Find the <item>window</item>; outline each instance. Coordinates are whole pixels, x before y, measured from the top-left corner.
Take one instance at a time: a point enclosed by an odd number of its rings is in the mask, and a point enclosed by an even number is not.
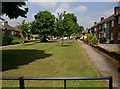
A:
[[[99,25],[99,29],[101,29],[101,25]]]
[[[120,15],[118,18],[118,24],[120,24]]]
[[[113,33],[111,33],[111,40],[113,40]]]
[[[11,31],[11,35],[14,35],[15,32],[13,31]]]
[[[114,27],[114,20],[112,20],[111,25],[111,27]]]
[[[104,28],[107,28],[107,24],[105,22],[104,24]]]
[[[97,28],[94,28],[95,33],[97,30]]]

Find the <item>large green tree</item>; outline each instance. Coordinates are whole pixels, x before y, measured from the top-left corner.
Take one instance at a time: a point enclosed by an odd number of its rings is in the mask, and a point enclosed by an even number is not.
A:
[[[20,15],[22,17],[26,17],[27,11],[28,13],[28,8],[22,7],[26,5],[25,1],[24,0],[21,2],[2,2],[2,7],[0,7],[2,9],[2,13],[0,13],[0,15],[4,15],[4,14],[10,18],[11,19],[15,19],[13,18],[17,19]],[[0,18],[3,20],[5,19]]]
[[[33,17],[35,17],[35,21],[33,21],[31,26],[32,26],[33,29],[31,30],[33,33],[40,34],[41,38],[42,37],[41,41],[47,41],[46,38],[46,37],[52,33],[54,29],[55,25],[55,16],[50,13],[51,12],[45,11],[39,11],[39,13],[38,13]]]

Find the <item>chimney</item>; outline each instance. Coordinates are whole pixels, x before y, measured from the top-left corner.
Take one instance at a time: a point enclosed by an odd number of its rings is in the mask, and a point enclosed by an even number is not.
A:
[[[119,6],[115,6],[117,7],[114,7],[114,14],[116,14],[120,13],[120,7]]]
[[[96,23],[98,22],[94,22],[94,25],[98,24]]]
[[[104,17],[101,17],[101,22],[103,22],[104,21]]]

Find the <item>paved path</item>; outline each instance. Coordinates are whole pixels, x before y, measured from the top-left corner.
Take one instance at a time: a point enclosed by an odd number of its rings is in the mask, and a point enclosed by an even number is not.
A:
[[[90,60],[96,68],[102,77],[103,76],[112,76],[113,78],[113,87],[118,87],[118,80],[120,80],[120,79],[117,78],[120,77],[120,73],[117,72],[118,64],[118,63],[109,56],[98,50],[86,44],[81,41],[79,41],[81,46],[83,47]]]

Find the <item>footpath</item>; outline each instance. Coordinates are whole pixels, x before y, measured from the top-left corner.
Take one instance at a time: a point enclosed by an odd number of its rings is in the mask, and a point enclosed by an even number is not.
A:
[[[113,57],[111,57],[106,54],[102,52],[97,49],[94,48],[79,40],[80,45],[83,47],[87,55],[91,62],[95,67],[98,71],[101,77],[102,76],[112,76],[113,78],[113,87],[118,87],[118,89],[120,89],[120,72],[118,72],[118,62],[113,59],[111,58]]]

